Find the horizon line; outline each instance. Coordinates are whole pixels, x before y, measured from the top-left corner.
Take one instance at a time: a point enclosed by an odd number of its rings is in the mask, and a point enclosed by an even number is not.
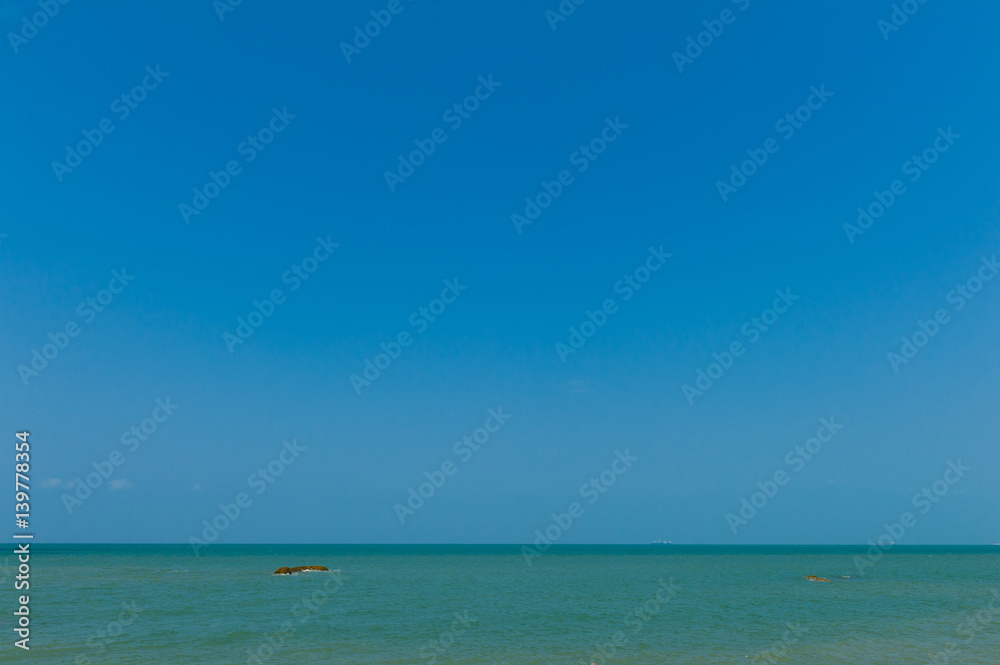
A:
[[[632,547],[636,546],[731,547],[870,547],[876,544],[871,542],[861,543],[692,543],[644,542],[642,543],[554,543],[548,547]],[[430,547],[449,546],[500,546],[505,547],[534,546],[534,543],[478,543],[456,542],[422,543],[401,543],[355,542],[351,543],[331,542],[301,542],[297,543],[275,542],[241,542],[239,543],[210,543],[208,547],[247,546],[426,546]],[[191,546],[186,542],[34,542],[40,545],[162,545]],[[961,547],[1000,546],[1000,542],[986,543],[917,543],[903,544],[895,542],[880,546],[884,548],[907,547]]]

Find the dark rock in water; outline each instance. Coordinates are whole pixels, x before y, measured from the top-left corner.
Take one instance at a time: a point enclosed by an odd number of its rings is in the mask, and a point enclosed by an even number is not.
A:
[[[831,580],[827,578],[822,578],[817,576],[811,575],[804,577],[804,579],[811,581],[830,582]]]
[[[325,571],[329,571],[329,569],[323,566],[312,565],[314,566],[310,566],[282,567],[274,571],[274,575],[285,574],[290,574],[308,570]]]

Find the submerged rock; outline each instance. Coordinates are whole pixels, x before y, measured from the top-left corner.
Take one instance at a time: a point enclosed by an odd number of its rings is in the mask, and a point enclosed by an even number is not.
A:
[[[325,571],[329,571],[329,569],[323,566],[312,565],[312,566],[282,567],[274,571],[274,575],[286,574],[290,574],[308,570]]]
[[[831,580],[827,578],[822,578],[817,576],[811,575],[810,576],[806,576],[804,579],[811,581],[830,582]]]

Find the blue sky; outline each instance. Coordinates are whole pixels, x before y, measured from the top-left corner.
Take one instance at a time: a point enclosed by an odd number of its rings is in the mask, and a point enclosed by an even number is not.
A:
[[[4,428],[31,431],[32,529],[47,542],[189,542],[243,492],[250,501],[212,542],[531,542],[576,501],[579,515],[557,536],[560,543],[864,543],[908,510],[917,517],[901,543],[1000,542],[996,324],[1000,280],[983,282],[971,298],[954,294],[996,255],[1000,178],[996,25],[1000,8],[924,4],[886,39],[877,22],[891,19],[892,3],[691,2],[675,8],[589,0],[558,22],[556,1],[473,6],[450,2],[356,2],[275,8],[247,1],[222,14],[208,0],[160,5],[68,3],[34,33],[22,21],[40,8],[24,0],[3,5],[4,85],[12,102],[0,107],[6,210],[2,220],[0,362]],[[735,534],[727,518],[780,470],[789,478]],[[563,363],[556,347],[610,299],[605,322]],[[913,496],[940,479],[956,459],[970,468],[923,514]],[[722,354],[739,341],[743,351],[700,396],[683,391]],[[948,318],[907,363],[889,360],[941,308]],[[226,343],[229,334],[277,289],[280,303],[242,343]],[[826,418],[844,425],[807,463],[789,463]],[[896,181],[901,193],[861,235],[844,231]],[[75,324],[79,330],[36,375],[24,370],[54,335]],[[401,333],[408,342],[368,386],[350,379],[364,371]],[[718,184],[751,157],[768,160],[723,200]],[[343,47],[373,16],[392,19],[347,60]],[[562,191],[529,225],[511,220],[544,190]],[[441,484],[410,514],[400,510],[427,472]],[[70,172],[58,166],[86,133],[101,140]],[[434,144],[402,182],[386,183],[402,156]],[[197,215],[183,215],[214,174],[225,185]],[[712,41],[678,71],[673,55],[713,28]],[[118,462],[84,500],[78,485],[113,455]],[[153,416],[144,442],[122,435]],[[282,473],[261,486],[257,470],[271,464]],[[458,442],[484,426],[478,451]],[[794,134],[775,124],[798,111]],[[928,148],[934,164],[906,166]],[[112,299],[99,313],[86,299]],[[509,415],[500,427],[489,409]]]

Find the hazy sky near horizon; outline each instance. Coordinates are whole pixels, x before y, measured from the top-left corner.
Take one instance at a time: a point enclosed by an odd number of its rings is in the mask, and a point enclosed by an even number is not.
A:
[[[924,3],[894,31],[892,3],[696,2],[669,4],[585,2],[563,18],[556,0],[483,5],[445,1],[309,3],[278,7],[247,1],[222,12],[213,2],[66,4],[34,31],[21,20],[43,10],[23,0],[0,10],[6,103],[0,109],[5,203],[1,232],[0,411],[12,469],[16,430],[31,431],[32,531],[45,542],[414,542],[525,543],[548,528],[558,543],[864,543],[912,512],[900,544],[1000,542],[998,412],[1000,279],[994,279],[1000,182],[999,6]],[[239,518],[218,517],[243,493]],[[365,42],[365,23],[385,21]]]

